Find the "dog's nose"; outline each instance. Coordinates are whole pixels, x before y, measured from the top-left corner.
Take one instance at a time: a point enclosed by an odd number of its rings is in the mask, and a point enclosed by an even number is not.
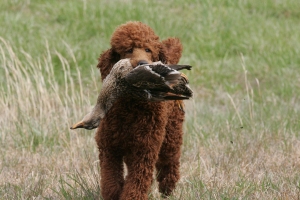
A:
[[[141,65],[148,64],[148,62],[144,60],[140,60],[137,64],[138,66]]]

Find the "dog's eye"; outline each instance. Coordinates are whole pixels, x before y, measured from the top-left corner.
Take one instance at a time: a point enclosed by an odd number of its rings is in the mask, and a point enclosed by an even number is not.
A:
[[[150,49],[146,48],[145,51],[150,53],[152,51]]]
[[[132,53],[133,53],[133,49],[130,49],[125,52],[129,54]]]

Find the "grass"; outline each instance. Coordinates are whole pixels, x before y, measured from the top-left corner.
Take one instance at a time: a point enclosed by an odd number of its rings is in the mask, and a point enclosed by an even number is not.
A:
[[[129,20],[138,20],[149,24],[162,39],[172,36],[179,37],[184,45],[184,52],[180,63],[192,64],[193,70],[187,73],[196,96],[186,103],[186,114],[184,142],[182,151],[181,166],[182,177],[173,195],[168,199],[300,199],[300,153],[299,149],[300,117],[300,75],[299,71],[300,61],[300,15],[298,0],[264,0],[239,0],[169,1],[108,1],[84,0],[80,1],[2,0],[0,4],[0,187],[0,199],[95,199],[100,198],[98,153],[94,139],[94,131],[70,131],[68,127],[90,110],[101,87],[99,73],[95,66],[100,53],[109,47],[109,39],[115,27]],[[155,182],[149,195],[149,199],[160,199]]]

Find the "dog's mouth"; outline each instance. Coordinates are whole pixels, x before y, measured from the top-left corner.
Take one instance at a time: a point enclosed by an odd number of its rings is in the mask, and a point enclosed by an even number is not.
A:
[[[130,61],[133,68],[135,68],[139,66],[144,65],[150,64],[153,63],[146,60],[137,60],[139,61],[132,59]]]

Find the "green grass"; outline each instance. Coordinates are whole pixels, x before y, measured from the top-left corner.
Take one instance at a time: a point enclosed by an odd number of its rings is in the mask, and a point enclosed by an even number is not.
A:
[[[184,144],[182,151],[181,168],[182,176],[174,194],[168,199],[298,199],[300,195],[300,153],[299,149],[300,125],[300,56],[300,13],[298,0],[257,0],[151,1],[108,1],[84,0],[80,1],[2,0],[0,4],[0,193],[0,199],[95,199],[100,198],[98,152],[94,139],[94,131],[70,131],[68,127],[91,109],[101,86],[99,73],[95,66],[100,53],[108,48],[111,34],[117,26],[130,20],[138,20],[150,25],[162,39],[172,36],[180,38],[184,46],[184,51],[180,62],[194,66],[191,72],[187,72],[195,95],[192,101],[186,101],[186,114]],[[160,199],[156,183],[152,186],[149,199]]]

